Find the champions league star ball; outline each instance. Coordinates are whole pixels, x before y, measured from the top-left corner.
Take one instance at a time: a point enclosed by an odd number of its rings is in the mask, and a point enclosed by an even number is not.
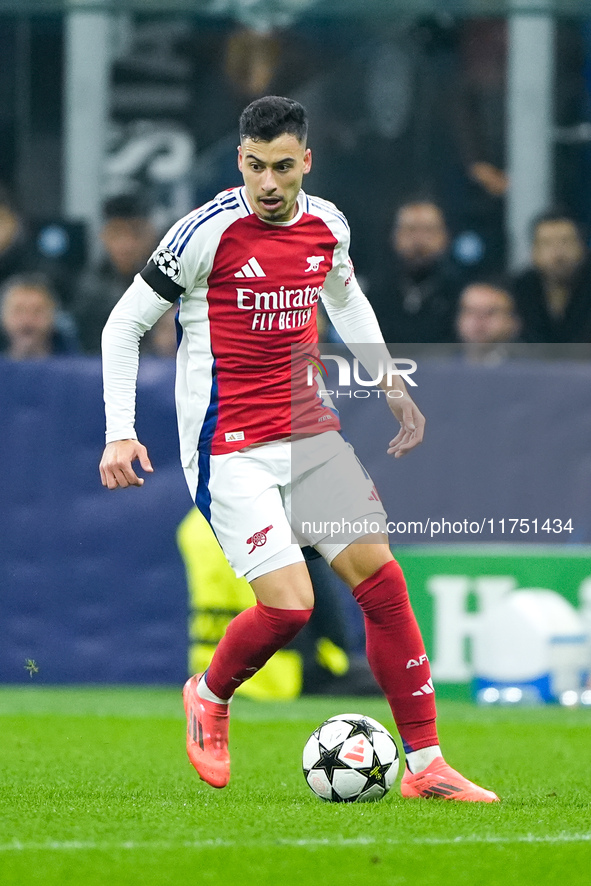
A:
[[[320,799],[336,802],[354,802],[377,801],[389,791],[396,778],[399,767],[399,757],[397,747],[390,733],[376,720],[360,714],[342,714],[331,718],[320,725],[312,734],[305,745],[303,753],[303,772],[309,787]]]
[[[172,279],[176,279],[180,272],[180,264],[178,258],[169,250],[165,248],[159,250],[154,257],[154,262],[161,272]]]

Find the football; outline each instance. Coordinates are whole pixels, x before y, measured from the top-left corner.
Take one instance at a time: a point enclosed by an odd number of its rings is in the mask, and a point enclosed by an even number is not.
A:
[[[397,776],[399,765],[398,749],[390,733],[375,719],[359,714],[341,714],[328,719],[315,730],[306,743],[303,753],[303,772],[308,785],[315,794],[323,800],[337,802],[355,802],[376,801],[384,797],[391,787]]]

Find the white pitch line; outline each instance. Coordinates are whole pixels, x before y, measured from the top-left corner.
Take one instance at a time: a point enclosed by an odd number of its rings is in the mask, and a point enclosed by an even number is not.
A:
[[[257,841],[253,844],[261,848],[290,847],[303,848],[326,847],[337,848],[390,845],[395,846],[411,845],[416,846],[448,846],[488,844],[551,844],[591,842],[591,833],[570,834],[562,833],[554,835],[534,835],[530,834],[506,836],[499,835],[477,836],[479,835],[459,836],[452,838],[403,838],[399,839],[363,837],[349,838],[341,837],[286,839]],[[161,850],[224,848],[239,848],[253,845],[251,840],[238,841],[215,839],[206,839],[193,841],[133,841],[111,842],[79,841],[50,841],[39,843],[14,840],[10,843],[0,844],[0,852],[51,851],[106,851],[146,849]]]

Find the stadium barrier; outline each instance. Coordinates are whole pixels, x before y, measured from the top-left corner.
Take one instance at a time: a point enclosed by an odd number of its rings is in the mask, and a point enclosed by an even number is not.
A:
[[[542,590],[558,592],[581,613],[591,634],[591,546],[543,546],[529,545],[501,546],[489,545],[477,546],[465,545],[460,547],[446,546],[410,546],[398,549],[395,553],[405,572],[411,593],[414,608],[421,626],[435,681],[444,695],[465,697],[470,694],[473,675],[473,645],[478,633],[482,617],[503,599],[517,591]],[[587,670],[591,672],[591,656],[587,650]]]

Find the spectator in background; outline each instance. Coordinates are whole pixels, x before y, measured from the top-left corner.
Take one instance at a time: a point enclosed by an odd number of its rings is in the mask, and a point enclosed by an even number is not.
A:
[[[48,280],[40,274],[31,274],[11,277],[5,281],[0,291],[0,330],[2,341],[2,354],[16,360],[45,358],[52,355],[74,353],[77,349],[76,337],[69,318],[61,312]]]
[[[465,225],[476,230],[483,237],[484,253],[479,265],[481,271],[495,274],[504,263],[505,243],[504,226],[505,198],[509,185],[506,150],[508,79],[510,41],[508,16],[488,17],[466,17],[457,25],[458,76],[450,109],[466,176],[466,189],[459,200]],[[553,124],[557,130],[555,137],[557,142],[553,160],[554,188],[558,204],[574,207],[578,216],[589,219],[588,189],[584,180],[584,150],[561,134],[586,119],[588,100],[585,95],[583,72],[586,68],[581,28],[578,22],[563,15],[555,21],[553,43]]]
[[[508,33],[506,21],[502,18],[488,18],[479,17],[466,19],[458,25],[458,79],[451,110],[458,146],[466,177],[464,189],[459,202],[462,207],[463,224],[467,229],[476,231],[482,239],[483,255],[479,261],[480,273],[494,272],[505,263],[504,223],[505,197],[508,187],[505,152]]]
[[[457,301],[462,284],[461,276],[449,257],[450,237],[442,211],[435,203],[425,200],[416,200],[399,207],[390,239],[390,248],[379,263],[369,281],[369,297],[387,342],[442,343],[455,341],[454,320]]]
[[[69,238],[61,222],[48,222],[43,226],[24,219],[12,199],[7,189],[0,184],[0,283],[17,274],[41,273],[45,276],[52,291],[62,307],[70,308],[73,291],[73,271],[70,266],[71,256],[64,256],[62,252],[62,244],[59,239],[60,234]],[[81,232],[76,248],[82,251],[84,247],[84,238]],[[58,238],[58,249],[54,252],[56,229]],[[44,227],[44,236],[39,236]],[[78,223],[76,227],[83,227]]]
[[[142,200],[132,195],[122,195],[108,200],[103,207],[104,223],[101,233],[104,255],[97,266],[86,269],[81,275],[74,300],[73,311],[78,324],[81,342],[85,352],[99,355],[102,330],[112,309],[133,280],[134,276],[144,267],[157,243],[158,236],[147,209]]]
[[[457,339],[463,346],[463,354],[470,362],[495,363],[504,360],[509,354],[508,344],[516,342],[520,334],[521,322],[516,311],[514,300],[506,288],[499,284],[484,281],[470,283],[461,293],[456,318]]]
[[[512,281],[512,291],[523,322],[523,337],[525,341],[539,343],[563,343],[589,341],[591,332],[591,266],[587,247],[577,223],[565,213],[549,212],[538,217],[533,224],[531,266]]]
[[[0,283],[13,275],[32,270],[34,266],[34,253],[28,238],[23,221],[5,187],[0,184]]]

